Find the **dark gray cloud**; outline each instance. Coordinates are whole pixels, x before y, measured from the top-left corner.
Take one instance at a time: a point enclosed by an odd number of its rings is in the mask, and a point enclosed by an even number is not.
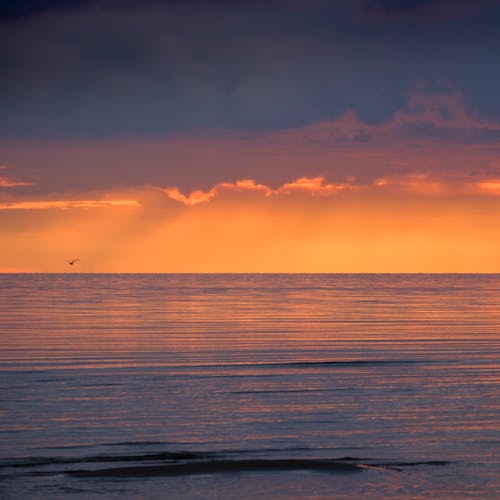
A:
[[[500,40],[498,32],[500,8],[482,0],[471,11],[463,1],[389,1],[261,1],[191,0],[187,1],[135,0],[35,1],[23,0],[0,3],[0,135],[13,137],[155,135],[194,129],[241,128],[275,129],[334,119],[348,109],[355,109],[368,122],[382,121],[404,105],[407,93],[418,79],[450,81],[465,94],[468,102],[481,116],[500,117],[500,103],[495,95],[500,84],[500,69],[496,63]],[[421,20],[424,13],[439,13],[430,24]],[[474,12],[473,20],[456,12]]]
[[[85,4],[86,0],[14,0],[2,0],[0,3],[0,18],[4,21],[10,19],[15,19],[33,15],[48,11],[53,11],[66,8],[72,8],[76,6]]]
[[[167,6],[178,6],[187,5],[191,6],[202,5],[222,5],[229,6],[249,4],[254,3],[269,4],[273,2],[279,2],[279,0],[0,0],[0,18],[4,20],[20,18],[37,15],[49,12],[52,13],[62,11],[66,11],[77,10],[83,7],[90,7],[102,9],[127,10],[140,8],[148,5]]]
[[[451,20],[478,13],[484,13],[490,8],[495,7],[496,0],[478,0],[474,1],[466,0],[363,0],[360,5],[361,9],[370,15],[387,19],[414,19],[419,21],[436,19],[445,20]]]

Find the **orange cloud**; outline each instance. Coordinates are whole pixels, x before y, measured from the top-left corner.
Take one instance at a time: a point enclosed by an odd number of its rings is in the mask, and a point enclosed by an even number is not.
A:
[[[270,196],[276,192],[266,185],[256,183],[254,180],[248,179],[243,180],[238,180],[234,183],[226,182],[220,182],[208,191],[194,190],[188,195],[184,195],[177,187],[168,187],[163,190],[169,198],[182,203],[187,206],[191,206],[211,201],[212,199],[225,190],[230,191],[241,192],[245,191],[250,192],[258,192],[263,194],[266,196]]]
[[[194,190],[187,196],[180,192],[179,188],[175,187],[164,188],[164,191],[168,197],[174,200],[182,203],[188,206],[198,205],[197,204],[209,202],[217,193],[216,188],[212,188],[210,191],[206,192],[199,190]]]
[[[319,176],[312,178],[302,177],[291,183],[284,183],[281,187],[274,191],[274,194],[289,194],[295,192],[304,192],[313,195],[328,196],[340,193],[340,192],[358,190],[359,186],[355,186],[354,182],[346,183],[324,183],[324,177]]]
[[[343,193],[362,193],[366,195],[379,193],[383,194],[390,191],[393,196],[408,194],[434,196],[439,196],[477,194],[500,194],[500,179],[490,179],[474,182],[460,176],[444,178],[421,173],[411,173],[404,175],[397,175],[381,177],[371,183],[365,184],[358,183],[352,178],[343,183],[329,183],[321,176],[311,178],[303,177],[274,189],[264,184],[260,184],[253,180],[239,180],[234,183],[222,182],[217,184],[207,191],[195,190],[186,195],[181,192],[178,187],[170,187],[162,190],[171,199],[179,202],[188,207],[209,202],[222,195],[226,192],[254,192],[269,197],[289,196],[295,194],[305,194],[313,196],[326,197],[334,196]]]
[[[0,176],[0,187],[7,188],[21,186],[31,186],[34,184],[30,182],[19,181],[15,181],[9,178],[4,176]]]
[[[479,191],[485,193],[491,194],[500,195],[500,179],[491,179],[489,180],[481,181],[474,184],[474,187]]]
[[[434,179],[428,175],[424,174],[410,174],[402,176],[392,176],[385,177],[375,180],[373,184],[374,188],[394,188],[404,192],[414,193],[428,195],[441,195],[449,193],[456,190],[456,184],[452,183],[448,184],[438,179]]]
[[[30,186],[35,185],[31,182],[19,181],[13,180],[9,177],[4,176],[0,176],[0,188],[7,188],[21,186]],[[6,170],[8,167],[5,165],[1,165],[0,163],[0,170]]]
[[[345,191],[352,191],[361,189],[352,182],[340,183],[325,183],[324,177],[320,176],[312,178],[303,177],[274,189],[264,184],[260,184],[251,179],[239,180],[234,183],[226,182],[222,182],[217,184],[208,191],[194,190],[189,195],[185,195],[176,187],[170,187],[163,189],[168,197],[187,206],[191,206],[209,202],[217,196],[221,194],[225,191],[240,192],[252,192],[261,194],[267,197],[282,195],[289,195],[293,193],[304,193],[312,195],[325,196],[333,195]]]
[[[82,208],[94,208],[117,207],[137,207],[141,205],[135,200],[54,200],[52,201],[20,201],[16,202],[0,203],[0,210],[36,210],[59,209]]]

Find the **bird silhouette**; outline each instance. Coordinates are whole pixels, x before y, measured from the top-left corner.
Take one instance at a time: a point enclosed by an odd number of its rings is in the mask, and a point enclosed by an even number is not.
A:
[[[80,260],[79,258],[76,258],[72,260],[64,259],[70,266],[73,266],[75,263],[76,262]]]

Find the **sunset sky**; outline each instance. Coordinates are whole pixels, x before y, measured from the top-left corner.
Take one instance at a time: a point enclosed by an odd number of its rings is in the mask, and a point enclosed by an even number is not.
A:
[[[500,2],[493,0],[317,0],[8,0],[0,4],[0,272],[67,272],[66,258],[80,258],[74,269],[80,272],[500,272]]]

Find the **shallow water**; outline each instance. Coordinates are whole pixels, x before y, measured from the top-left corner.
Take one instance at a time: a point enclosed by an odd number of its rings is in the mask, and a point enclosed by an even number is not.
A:
[[[83,275],[75,274],[0,275],[0,369],[0,495],[4,498],[286,498],[496,498],[500,491],[500,275]]]

